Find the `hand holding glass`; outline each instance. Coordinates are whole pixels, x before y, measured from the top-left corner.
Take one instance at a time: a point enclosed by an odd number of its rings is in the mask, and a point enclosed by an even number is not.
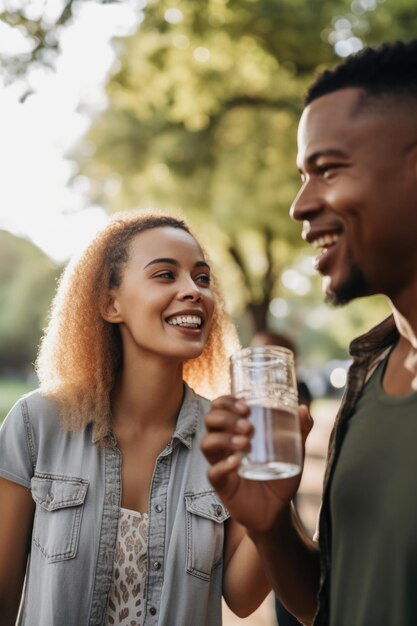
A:
[[[250,409],[249,418],[254,427],[254,435],[251,441],[251,451],[242,460],[238,472],[244,478],[258,480],[267,480],[285,478],[296,475],[301,471],[302,461],[302,453],[301,436],[298,415],[298,407],[297,386],[293,354],[289,349],[272,346],[263,346],[244,349],[234,354],[231,358],[232,393],[235,397],[244,399]]]

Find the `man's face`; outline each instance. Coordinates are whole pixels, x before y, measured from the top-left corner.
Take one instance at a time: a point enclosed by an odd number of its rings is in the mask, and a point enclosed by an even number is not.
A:
[[[320,251],[316,261],[316,268],[323,276],[323,288],[330,300],[338,305],[357,297],[381,292],[394,299],[417,280],[417,146],[417,122],[408,111],[403,114],[396,107],[356,109],[362,90],[350,88],[338,91],[314,100],[304,111],[299,125],[297,162],[303,179],[303,184],[291,208],[291,216],[303,223],[303,238]]]

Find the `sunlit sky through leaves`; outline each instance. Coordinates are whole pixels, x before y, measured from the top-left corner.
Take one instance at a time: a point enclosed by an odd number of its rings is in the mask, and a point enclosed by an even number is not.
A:
[[[119,4],[99,5],[91,1],[80,6],[73,24],[64,30],[60,43],[62,52],[57,59],[55,71],[41,67],[32,67],[26,81],[19,79],[8,85],[0,82],[0,161],[2,173],[0,191],[0,228],[30,239],[56,261],[63,262],[90,238],[106,221],[106,215],[100,207],[89,204],[87,193],[89,180],[77,175],[77,165],[67,155],[89,127],[91,115],[106,106],[104,86],[109,73],[118,61],[110,41],[112,37],[126,35],[136,28],[140,18],[140,2],[134,1]],[[1,33],[1,51],[11,53],[25,49],[26,41],[9,36],[7,30]],[[30,88],[28,97],[22,98],[28,91],[28,81]]]
[[[73,4],[75,17],[72,24],[65,27],[60,35],[60,54],[54,62],[54,70],[32,63],[25,81],[17,78],[12,84],[6,84],[0,66],[0,164],[2,173],[0,191],[0,228],[30,239],[56,261],[63,262],[90,238],[107,218],[101,206],[91,206],[88,196],[89,182],[87,178],[77,175],[77,165],[70,157],[71,151],[88,129],[92,116],[106,106],[105,85],[110,72],[116,69],[118,63],[112,38],[133,33],[140,23],[146,0],[122,0],[115,3],[80,2]],[[361,41],[352,35],[347,19],[336,19],[328,36],[337,53],[344,56],[362,47]],[[9,55],[31,51],[31,40],[0,21],[0,54]],[[26,4],[27,18],[36,20],[41,13],[44,19],[54,22],[62,10],[63,0],[33,0]],[[172,7],[165,12],[165,20],[172,24],[180,23],[183,17],[179,9]],[[205,63],[210,57],[210,50],[200,46],[194,50],[194,59]],[[375,7],[364,7],[363,3],[371,3],[377,0],[355,0],[354,5],[363,12]],[[0,0],[0,11],[5,9],[5,0]],[[20,0],[13,0],[18,7]]]

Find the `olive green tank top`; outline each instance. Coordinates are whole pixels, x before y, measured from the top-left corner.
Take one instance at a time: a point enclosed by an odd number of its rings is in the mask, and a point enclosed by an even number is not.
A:
[[[331,573],[331,626],[417,626],[417,392],[401,397],[388,396],[383,391],[381,382],[386,363],[384,359],[366,385],[354,414],[350,420],[331,484],[330,499],[332,530]]]

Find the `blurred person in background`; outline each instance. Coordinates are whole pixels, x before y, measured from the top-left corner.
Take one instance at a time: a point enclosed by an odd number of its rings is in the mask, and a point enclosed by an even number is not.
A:
[[[204,252],[184,221],[166,214],[142,212],[118,215],[63,272],[37,362],[40,389],[21,398],[7,416],[0,431],[0,626],[13,626],[21,602],[19,623],[28,626],[83,626],[92,625],[167,626],[191,624],[213,626],[221,624],[222,593],[231,610],[243,617],[255,610],[270,590],[256,550],[243,528],[233,521],[207,479],[208,465],[198,446],[210,403],[195,392],[219,390],[227,381],[229,351],[238,347],[235,330],[225,311]]]
[[[290,211],[293,217],[303,223],[303,238],[317,250],[316,269],[322,274],[324,290],[329,300],[337,305],[375,294],[384,294],[391,302],[393,315],[350,344],[352,360],[347,385],[330,442],[318,534],[314,541],[307,536],[291,503],[301,477],[266,482],[241,480],[237,473],[240,451],[248,449],[251,431],[249,423],[242,418],[248,415],[248,407],[229,396],[214,401],[206,422],[209,432],[201,445],[212,466],[209,477],[232,516],[246,526],[258,548],[274,588],[285,605],[304,624],[320,626],[410,626],[417,623],[417,549],[415,481],[417,461],[417,243],[417,41],[388,43],[378,48],[367,48],[320,75],[309,90],[299,128],[297,161],[303,183]],[[304,440],[311,426],[311,419],[305,406],[299,412]]]

